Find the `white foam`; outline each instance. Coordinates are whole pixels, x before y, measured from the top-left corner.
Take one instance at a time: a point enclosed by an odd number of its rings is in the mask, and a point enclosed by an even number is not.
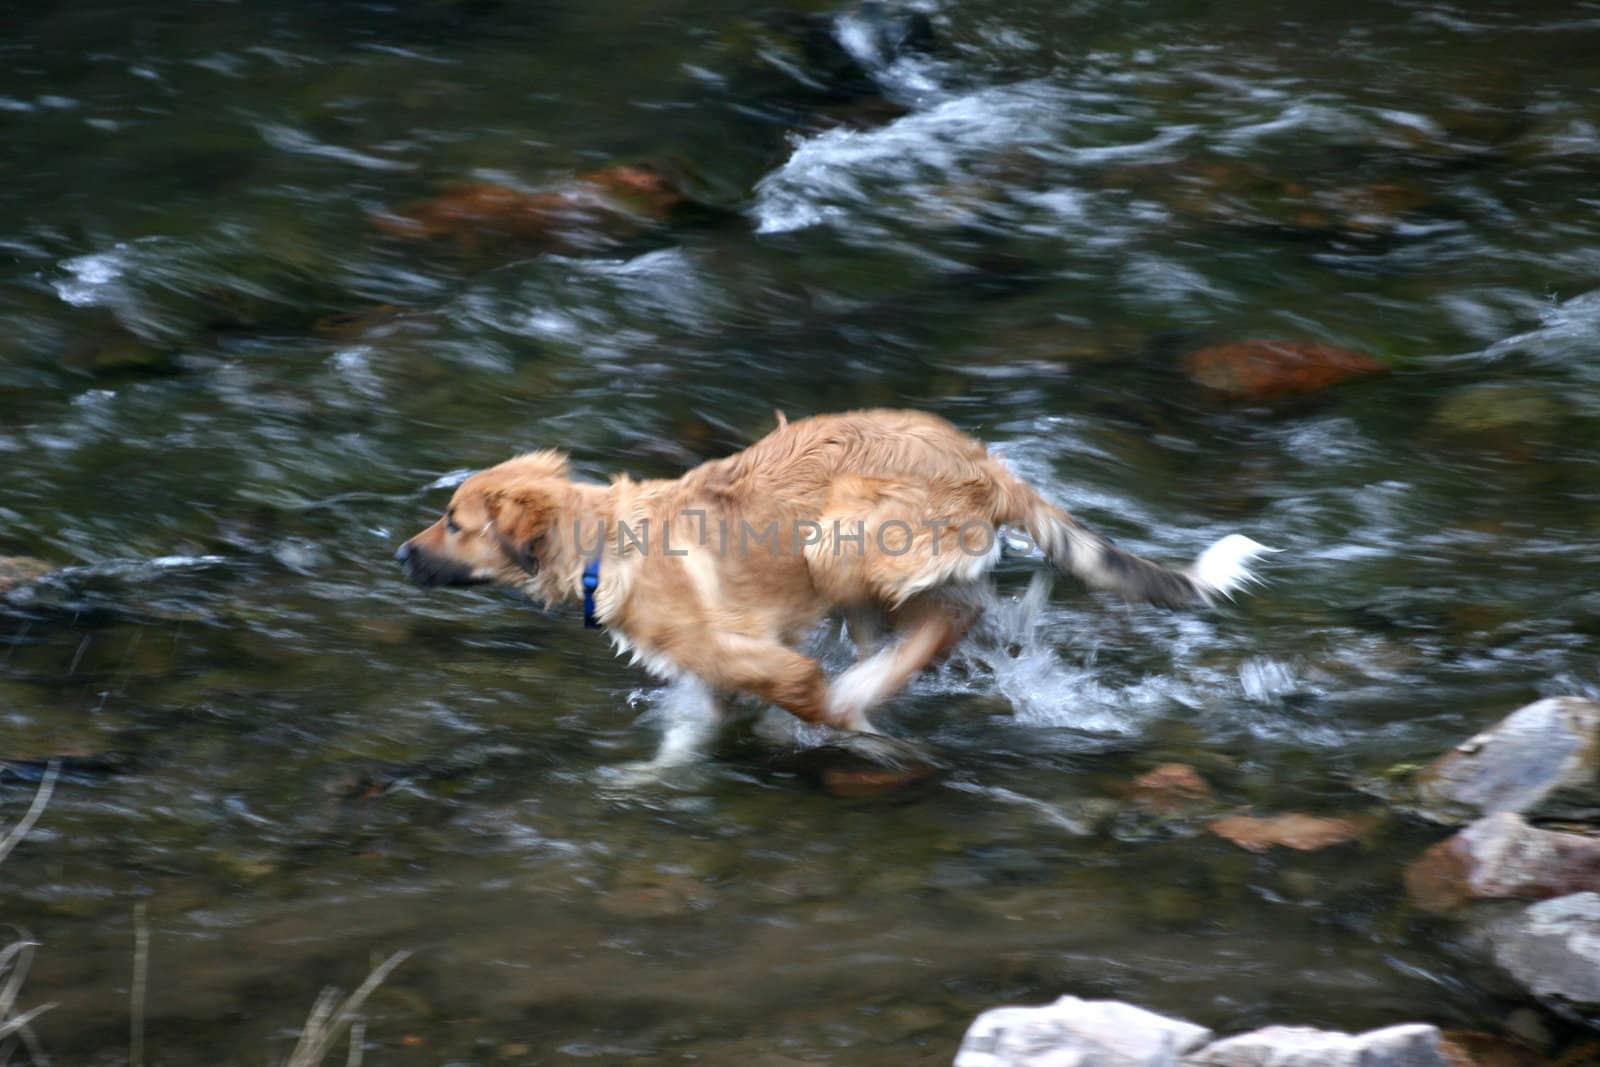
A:
[[[61,266],[72,276],[72,280],[55,282],[54,287],[58,295],[65,303],[77,307],[86,307],[106,304],[114,294],[120,293],[117,287],[126,272],[128,263],[127,246],[120,244],[110,251],[79,256],[65,261]]]
[[[273,147],[286,152],[324,158],[370,170],[385,171],[409,171],[417,169],[418,163],[388,159],[351,149],[319,141],[303,131],[282,124],[260,123],[256,128],[264,140]]]
[[[838,128],[799,142],[789,161],[759,182],[754,210],[758,233],[786,232],[845,218],[849,209],[873,200],[865,194],[869,184],[888,183],[916,202],[926,202],[914,210],[920,213],[945,203],[948,184],[963,171],[965,161],[984,155],[986,149],[1049,142],[1052,134],[1039,115],[1060,111],[1064,107],[1048,87],[1033,83],[987,89],[943,101],[874,130],[860,131]]]
[[[1539,328],[1503,339],[1472,355],[1474,359],[1494,361],[1514,353],[1525,353],[1544,363],[1569,368],[1591,382],[1595,376],[1595,361],[1589,358],[1600,335],[1600,290],[1593,290],[1544,309],[1541,315],[1542,324]]]
[[[1294,668],[1289,663],[1266,656],[1254,656],[1241,663],[1238,668],[1239,679],[1246,698],[1258,704],[1271,704],[1300,688]]]

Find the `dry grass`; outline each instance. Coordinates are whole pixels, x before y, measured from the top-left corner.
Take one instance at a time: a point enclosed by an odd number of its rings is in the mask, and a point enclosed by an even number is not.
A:
[[[301,1032],[301,1036],[284,1067],[319,1067],[343,1036],[350,1035],[345,1067],[361,1067],[366,1022],[359,1013],[372,994],[411,953],[400,950],[376,966],[358,988],[340,1002],[337,990],[330,987],[321,991]],[[16,1004],[38,945],[19,929],[17,939],[0,949],[0,1067],[9,1064],[18,1044],[25,1049],[30,1065],[47,1067],[49,1058],[29,1024],[56,1004],[48,1003],[20,1012]],[[144,1023],[149,963],[149,934],[144,905],[136,906],[134,971],[130,994],[130,1065],[142,1067],[145,1055]],[[59,762],[51,761],[29,807],[18,824],[0,838],[0,863],[29,834],[50,801],[59,772]]]
[[[53,793],[55,783],[59,773],[59,761],[52,760],[47,767],[31,805],[17,825],[0,840],[0,863],[2,863],[16,845],[27,836],[47,805]]]
[[[330,986],[320,993],[302,1031],[302,1035],[285,1067],[318,1067],[347,1029],[350,1035],[347,1067],[360,1067],[365,1026],[359,1012],[364,1003],[393,970],[409,956],[411,952],[402,950],[393,954],[374,968],[360,986],[335,1007],[339,991]]]
[[[48,1064],[48,1059],[30,1025],[33,1020],[56,1005],[44,1004],[25,1011],[19,1011],[17,1001],[30,967],[37,944],[19,929],[17,939],[0,951],[0,1063],[9,1062],[11,1051],[19,1042],[27,1051],[30,1061],[37,1065]],[[0,863],[27,836],[49,802],[59,771],[59,764],[53,760],[48,766],[29,808],[17,825],[0,838]]]

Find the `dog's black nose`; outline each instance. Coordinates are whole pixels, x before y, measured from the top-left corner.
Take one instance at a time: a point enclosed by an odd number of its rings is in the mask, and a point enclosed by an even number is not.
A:
[[[413,555],[413,547],[409,542],[402,545],[395,553],[394,558],[397,562],[404,563]]]

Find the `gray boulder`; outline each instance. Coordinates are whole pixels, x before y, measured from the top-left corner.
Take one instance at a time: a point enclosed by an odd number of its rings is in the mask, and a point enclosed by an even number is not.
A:
[[[1410,898],[1427,912],[1448,913],[1474,901],[1498,899],[1540,899],[1600,888],[1600,839],[1583,834],[1538,829],[1527,824],[1520,816],[1507,812],[1484,818],[1426,851],[1405,870],[1405,881]]]
[[[1116,1001],[1087,1001],[1068,995],[1047,1006],[998,1008],[982,1013],[969,1029],[955,1058],[954,1067],[1175,1067],[1184,1054],[1203,1045],[1213,1034],[1206,1028]]]
[[[1354,1035],[1305,1027],[1274,1026],[1221,1040],[1182,1060],[1183,1067],[1449,1067],[1450,1062],[1441,1048],[1441,1033],[1435,1026],[1422,1024],[1404,1024]]]
[[[1517,914],[1489,925],[1488,932],[1493,956],[1502,969],[1542,1002],[1565,1014],[1592,1018],[1600,1009],[1600,893],[1582,892],[1535,903]]]
[[[1576,793],[1569,801],[1591,809],[1597,797],[1595,788],[1600,776],[1600,702],[1569,696],[1543,699],[1518,710],[1494,726],[1469,739],[1418,772],[1412,781],[1414,807],[1425,817],[1448,824],[1462,824],[1480,816],[1504,812],[1526,813],[1549,807],[1559,793]]]

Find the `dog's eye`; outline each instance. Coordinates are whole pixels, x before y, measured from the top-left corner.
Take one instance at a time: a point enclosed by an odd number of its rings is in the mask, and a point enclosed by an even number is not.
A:
[[[453,513],[447,513],[445,519],[445,523],[447,531],[452,534],[460,534],[461,528],[455,519]]]

